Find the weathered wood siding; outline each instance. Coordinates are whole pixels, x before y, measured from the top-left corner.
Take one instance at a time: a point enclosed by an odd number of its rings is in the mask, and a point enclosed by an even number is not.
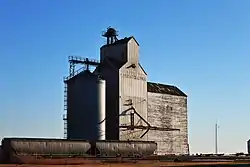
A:
[[[107,46],[101,48],[101,61],[103,61],[106,56],[109,60],[108,67],[103,68],[101,73],[106,81],[106,106],[107,124],[106,129],[107,139],[117,139],[117,137],[121,140],[152,140],[158,142],[158,147],[157,154],[168,154],[179,153],[181,154],[188,153],[187,119],[187,99],[183,96],[174,96],[167,94],[152,93],[147,91],[147,75],[139,64],[139,46],[134,38],[130,38],[126,43],[120,42],[116,44]],[[153,126],[175,128],[180,128],[180,131],[165,132],[159,131],[150,131],[142,138],[139,137],[146,131],[135,129],[133,130],[119,129],[119,126],[123,125],[127,126],[131,125],[131,119],[130,114],[132,110],[125,111],[133,106],[140,116],[141,116]],[[134,118],[134,125],[146,125],[135,113]],[[170,89],[175,89],[171,87]]]
[[[131,38],[128,43],[127,45],[127,49],[128,55],[127,53],[127,58],[126,58],[128,62],[138,64],[139,62],[139,46],[135,39],[133,38]]]
[[[138,60],[139,46],[133,38],[128,42],[127,53],[127,62],[119,71],[119,92],[120,110],[119,115],[120,113],[120,125],[128,126],[131,125],[131,117],[130,115],[133,110],[128,110],[132,107],[134,107],[137,113],[141,116],[147,121],[147,75],[139,64]],[[147,135],[142,138],[140,138],[145,131],[146,130],[142,130],[136,129],[132,130],[120,129],[120,140],[128,140],[126,139],[135,140],[147,140]],[[147,125],[134,113],[134,126],[143,125]],[[133,63],[136,67],[130,67]]]
[[[157,147],[157,154],[188,154],[188,130],[187,125],[188,127],[187,120],[187,98],[182,96],[177,96],[165,94],[156,93],[148,92],[148,122],[153,126],[161,127],[174,128],[180,129],[180,131],[155,131],[151,130],[148,134],[148,140],[152,140],[157,142],[158,146]]]
[[[120,94],[119,99],[120,97],[120,125],[124,125],[127,126],[131,125],[131,120],[130,115],[133,110],[127,110],[133,107],[134,107],[137,113],[141,116],[147,121],[147,77],[146,75],[138,64],[137,63],[136,68],[126,68],[126,65],[128,66],[131,64],[127,63],[122,69],[120,69],[119,82]],[[123,129],[125,130],[120,130],[120,139],[123,140],[128,140],[126,139],[135,140],[147,140],[146,135],[143,139],[139,137],[146,131],[144,130],[137,130],[139,129],[131,130],[127,130]],[[135,126],[142,125],[146,125],[135,113],[134,115],[134,124]]]

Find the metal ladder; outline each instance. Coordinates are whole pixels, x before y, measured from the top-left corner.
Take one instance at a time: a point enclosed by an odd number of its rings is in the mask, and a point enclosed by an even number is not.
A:
[[[67,83],[65,83],[64,86],[64,112],[63,116],[64,126],[64,138],[67,139]]]

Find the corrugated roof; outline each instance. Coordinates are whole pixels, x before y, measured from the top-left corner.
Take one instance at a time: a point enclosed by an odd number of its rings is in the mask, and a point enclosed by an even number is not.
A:
[[[187,95],[178,88],[175,86],[162,84],[158,83],[148,82],[147,84],[147,88],[148,92],[158,93],[167,94],[179,96],[183,96],[187,97]]]

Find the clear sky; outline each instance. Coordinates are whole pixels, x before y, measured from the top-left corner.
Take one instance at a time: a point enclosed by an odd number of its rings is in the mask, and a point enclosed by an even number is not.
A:
[[[132,35],[140,42],[140,60],[151,81],[176,85],[188,94],[189,130],[189,139],[191,152],[214,152],[214,130],[216,119],[219,123],[219,152],[246,152],[246,142],[250,137],[250,95],[250,65],[250,0],[175,0],[135,1],[131,0],[123,1],[112,0],[108,1],[92,0],[43,0],[39,1],[31,0],[0,0],[0,56],[1,60],[0,71],[0,137],[9,136],[54,137],[63,137],[63,76],[68,75],[68,64],[67,59],[70,54],[99,59],[99,48],[105,41],[100,34],[110,25],[118,29],[120,38]]]

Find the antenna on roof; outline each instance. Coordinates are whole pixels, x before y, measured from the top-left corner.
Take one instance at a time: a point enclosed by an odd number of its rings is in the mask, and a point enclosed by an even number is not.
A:
[[[117,38],[118,34],[118,31],[117,31],[113,28],[110,26],[108,27],[106,32],[104,32],[102,36],[105,37],[106,37],[107,41],[107,44],[112,44],[118,40]]]

